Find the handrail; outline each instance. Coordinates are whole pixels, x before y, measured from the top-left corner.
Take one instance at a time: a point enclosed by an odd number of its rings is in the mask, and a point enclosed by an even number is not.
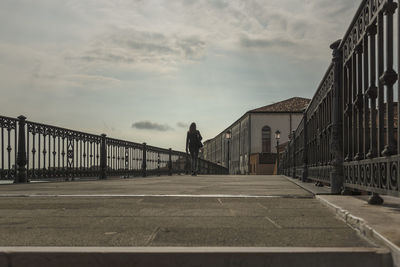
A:
[[[104,179],[108,176],[121,176],[127,178],[133,176],[166,175],[189,173],[190,163],[189,156],[183,152],[123,140],[108,137],[104,134],[98,135],[51,125],[29,121],[22,115],[16,119],[0,115],[0,179],[13,180],[17,183],[36,179],[45,180],[73,180],[79,178],[90,179],[97,178]],[[200,159],[199,174],[225,174],[229,171],[225,167]]]
[[[394,87],[397,83],[396,91],[400,89],[398,78],[400,64],[395,71],[394,60],[400,48],[400,43],[393,40],[398,37],[393,30],[399,31],[399,24],[394,24],[394,15],[399,16],[398,1],[388,0],[362,0],[360,5],[342,40],[332,44],[333,58],[310,103],[304,113],[304,117],[299,126],[291,137],[286,150],[281,157],[279,173],[331,186],[331,193],[355,191],[364,191],[374,193],[370,203],[378,203],[382,201],[377,195],[384,194],[400,197],[400,126],[400,114],[399,95],[394,99]]]

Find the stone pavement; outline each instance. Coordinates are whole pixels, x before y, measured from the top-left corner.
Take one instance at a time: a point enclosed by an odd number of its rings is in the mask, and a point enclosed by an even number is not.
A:
[[[365,195],[344,196],[340,195],[329,195],[330,188],[324,187],[317,187],[312,183],[304,183],[296,179],[285,177],[289,180],[305,189],[309,192],[313,193],[319,201],[330,209],[343,221],[354,229],[358,231],[361,235],[379,245],[387,247],[391,250],[395,265],[400,267],[400,198],[388,196],[381,196],[384,200],[383,205],[369,205],[368,200],[369,196]]]
[[[257,196],[277,196],[299,198],[312,198],[313,194],[305,190],[282,177],[278,176],[242,176],[218,175],[212,176],[200,175],[195,177],[191,176],[178,176],[149,177],[145,178],[138,177],[127,179],[112,179],[100,181],[53,182],[47,183],[14,184],[4,185],[0,185],[0,196],[4,196],[57,195],[109,195],[113,196],[140,195],[183,195],[196,196],[204,194],[207,195],[227,195],[238,196],[242,195]]]
[[[0,246],[99,246],[106,247],[115,246],[200,247],[204,246],[237,247],[371,247],[375,246],[362,238],[352,229],[339,219],[310,193],[281,176],[166,176],[158,177],[82,182],[72,182],[4,185],[0,186]]]

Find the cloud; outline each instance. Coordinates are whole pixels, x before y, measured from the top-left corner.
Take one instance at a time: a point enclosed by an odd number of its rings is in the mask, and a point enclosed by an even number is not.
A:
[[[354,14],[356,9],[358,6],[358,4],[356,4],[352,1],[344,0],[337,0],[333,2],[334,1],[328,0],[321,0],[315,1],[311,0],[307,0],[307,5],[312,9],[319,12],[315,14],[317,15],[321,15],[319,16],[324,17],[329,20],[337,20],[338,17],[343,17],[343,15],[352,14]],[[347,22],[350,23],[350,21]]]
[[[188,128],[189,125],[187,123],[181,122],[177,122],[176,126],[180,128]]]
[[[136,122],[132,124],[132,128],[135,128],[141,130],[151,130],[165,132],[165,131],[174,130],[169,125],[165,124],[160,124],[148,121],[139,121],[141,122]]]
[[[253,39],[246,36],[245,36],[240,39],[240,41],[241,45],[246,48],[260,48],[281,47],[292,47],[296,45],[296,43],[292,41],[291,40],[278,38],[274,39],[259,39],[255,38]]]
[[[98,121],[97,128],[110,132],[102,123],[102,119],[115,130],[112,135],[122,132],[136,140],[184,146],[181,136],[185,126],[165,120],[169,124],[163,124],[160,116],[175,118],[183,122],[189,122],[195,117],[205,135],[211,137],[225,125],[241,116],[243,111],[291,96],[298,95],[311,97],[331,59],[329,44],[343,36],[358,6],[353,0],[186,0],[166,1],[120,0],[116,1],[102,0],[39,0],[35,1],[1,0],[0,5],[0,75],[0,90],[5,97],[0,98],[0,105],[4,111],[13,114],[33,114],[39,122],[51,118],[68,128],[84,129]],[[132,127],[140,130],[131,130],[132,112],[138,120]],[[288,70],[292,78],[287,80],[281,69]],[[169,130],[168,135],[159,137]]]
[[[78,57],[74,56],[72,58],[78,59],[84,62],[96,64],[100,63],[113,64],[141,65],[145,64],[157,67],[164,65],[175,66],[182,63],[201,60],[206,55],[206,42],[202,40],[199,36],[183,35],[176,34],[172,35],[166,35],[159,32],[145,31],[141,31],[134,28],[119,28],[115,27],[102,35],[95,37],[95,39],[85,51]]]

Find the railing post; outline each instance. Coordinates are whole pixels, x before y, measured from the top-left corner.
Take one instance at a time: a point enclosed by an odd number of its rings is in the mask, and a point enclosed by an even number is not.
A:
[[[331,193],[338,194],[342,192],[343,186],[343,164],[342,145],[343,141],[342,124],[342,111],[343,105],[341,95],[341,87],[342,63],[341,65],[342,52],[339,47],[341,40],[338,40],[330,46],[333,51],[332,56],[333,54],[334,74],[334,79],[332,91],[333,91],[333,107],[332,114],[331,147],[331,151],[333,158],[331,162],[332,169],[330,173]]]
[[[19,121],[18,126],[19,124],[18,133],[19,131],[18,138],[18,142],[17,163],[17,171],[16,176],[14,180],[14,183],[26,183],[27,181],[27,172],[26,168],[27,160],[26,156],[25,135],[25,131],[26,117],[22,115],[18,117]]]
[[[305,182],[307,181],[308,173],[308,140],[307,121],[307,111],[304,111],[303,116],[303,171],[301,179],[304,183]]]
[[[169,148],[169,153],[168,168],[168,175],[171,176],[172,176],[172,150],[173,149]]]
[[[99,179],[106,179],[107,177],[107,161],[106,138],[106,134],[101,134],[101,138],[100,153],[100,175]]]
[[[143,143],[143,149],[142,147],[143,152],[142,157],[142,176],[145,177],[147,176],[147,156],[146,158],[147,154],[147,144],[145,143]]]

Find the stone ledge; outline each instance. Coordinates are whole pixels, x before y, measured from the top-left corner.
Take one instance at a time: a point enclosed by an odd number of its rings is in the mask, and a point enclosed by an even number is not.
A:
[[[400,248],[377,231],[371,226],[362,218],[353,215],[347,210],[332,203],[322,195],[319,195],[315,197],[323,204],[327,207],[331,209],[338,217],[351,227],[357,231],[360,235],[368,240],[373,242],[379,245],[387,248],[391,251],[394,264],[394,266],[399,267],[400,265]]]
[[[347,267],[389,267],[393,265],[389,251],[385,249],[375,248],[309,248],[305,247],[299,248],[275,247],[267,248],[207,247],[87,247],[0,247],[0,267],[20,267],[25,266],[36,267],[62,267],[73,266],[77,267],[90,266],[123,266],[150,267],[155,266],[159,267],[182,266],[188,267],[193,266],[199,267],[206,266],[250,266],[254,267],[268,266],[272,267],[277,266],[315,267],[319,266],[332,267],[336,266]]]
[[[329,187],[325,186],[320,186],[322,187],[315,186],[315,181],[307,183],[308,182],[303,182],[300,180],[292,178],[287,176],[283,176],[291,182],[297,185],[310,193],[314,194],[315,195],[330,195],[332,194]]]

